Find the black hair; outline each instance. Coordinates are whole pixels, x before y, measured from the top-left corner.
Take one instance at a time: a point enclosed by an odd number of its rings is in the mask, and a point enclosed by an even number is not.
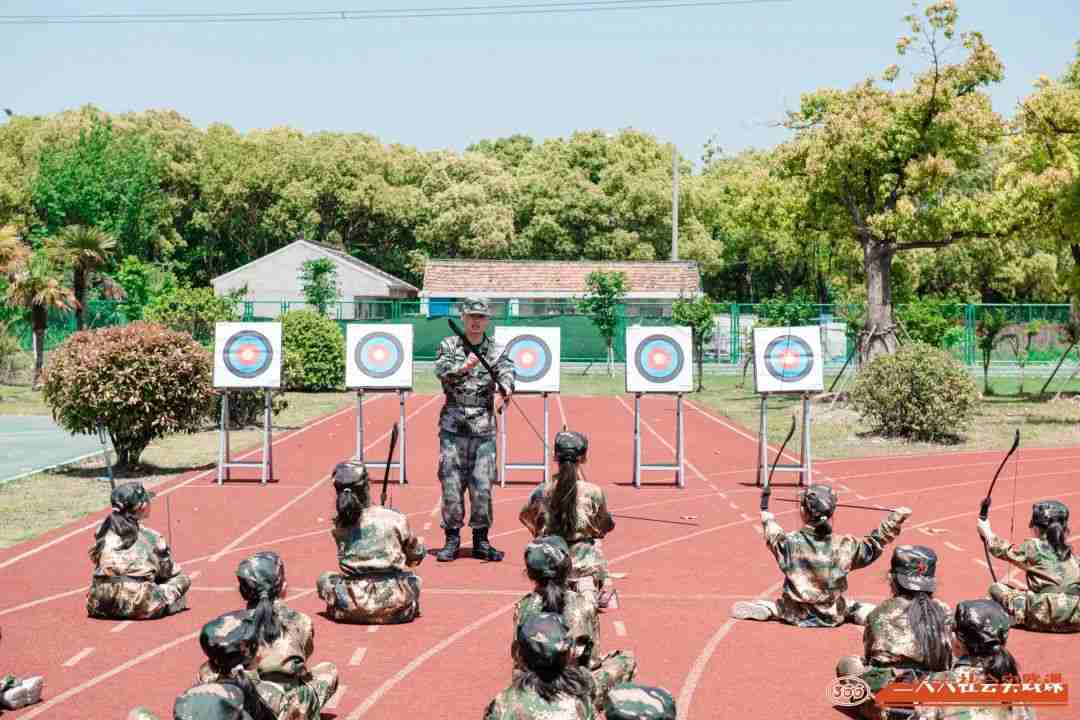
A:
[[[89,550],[90,556],[95,565],[100,561],[101,552],[104,548],[105,539],[109,531],[116,533],[121,538],[120,549],[125,550],[131,547],[137,539],[139,528],[139,522],[134,510],[120,510],[113,508],[112,512],[103,522],[95,534],[95,543]]]
[[[948,670],[952,663],[952,651],[948,637],[948,618],[945,611],[933,600],[933,593],[929,591],[912,590],[899,585],[893,575],[892,580],[894,592],[897,596],[906,598],[911,601],[906,613],[909,626],[928,670],[935,672]]]
[[[1045,527],[1045,537],[1046,541],[1051,547],[1060,561],[1065,561],[1072,557],[1072,550],[1071,545],[1066,542],[1068,536],[1069,530],[1066,524],[1059,520],[1053,520]]]
[[[337,492],[336,505],[337,514],[334,521],[338,528],[350,527],[356,524],[362,516],[364,510],[370,506],[370,485],[366,483],[359,486],[361,488],[359,492],[352,486],[346,486]]]
[[[280,620],[275,611],[274,602],[279,596],[285,581],[283,565],[279,565],[280,571],[276,579],[270,582],[261,581],[257,578],[239,577],[239,590],[241,595],[246,602],[249,610],[253,610],[252,619],[259,641],[267,644],[272,643],[280,637],[282,630]]]
[[[565,606],[565,600],[566,584],[572,565],[569,554],[563,554],[564,561],[555,568],[553,573],[545,573],[526,566],[526,573],[530,580],[537,584],[537,592],[541,598],[543,606],[543,612],[561,614]]]
[[[560,460],[556,484],[550,496],[546,499],[545,506],[546,519],[545,524],[545,529],[548,533],[561,536],[565,539],[570,538],[576,531],[578,519],[577,514],[577,473],[579,464],[579,460]]]
[[[591,698],[593,683],[592,677],[585,669],[575,665],[568,665],[558,669],[535,670],[526,666],[513,681],[514,687],[520,690],[534,692],[546,701],[554,701],[560,694],[578,698],[589,705],[593,702]]]

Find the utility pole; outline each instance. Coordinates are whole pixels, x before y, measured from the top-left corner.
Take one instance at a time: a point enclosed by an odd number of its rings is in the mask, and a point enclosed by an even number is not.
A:
[[[672,166],[672,228],[671,261],[678,261],[678,225],[679,191],[678,152],[676,147],[673,143],[672,148],[673,157]]]

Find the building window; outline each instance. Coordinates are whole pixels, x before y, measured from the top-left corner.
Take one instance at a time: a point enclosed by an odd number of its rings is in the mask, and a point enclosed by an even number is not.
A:
[[[392,301],[383,297],[371,296],[356,296],[354,299],[354,319],[359,320],[385,320],[391,318],[391,311]]]

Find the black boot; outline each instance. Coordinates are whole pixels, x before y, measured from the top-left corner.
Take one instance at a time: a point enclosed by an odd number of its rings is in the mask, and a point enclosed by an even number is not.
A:
[[[442,562],[449,562],[454,560],[460,547],[460,529],[445,529],[446,540],[446,544],[436,555],[437,561]]]
[[[487,538],[488,528],[478,528],[473,530],[473,538],[472,557],[474,558],[498,562],[502,560],[504,556],[503,552],[499,551],[490,545]]]

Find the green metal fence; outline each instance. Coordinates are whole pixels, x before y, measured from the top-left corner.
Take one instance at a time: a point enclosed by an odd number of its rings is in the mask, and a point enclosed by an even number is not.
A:
[[[1057,362],[1070,346],[1062,333],[1069,316],[1068,304],[959,305],[948,308],[947,318],[954,328],[955,342],[947,349],[969,366],[981,365],[977,331],[978,323],[987,312],[1001,310],[1009,322],[1004,334],[1016,336],[1023,362],[1035,364]],[[588,317],[579,313],[573,300],[518,300],[493,302],[493,325],[560,327],[563,362],[604,362],[607,358],[606,343]],[[366,300],[331,304],[329,314],[344,328],[351,323],[410,324],[414,329],[414,359],[433,360],[440,341],[449,334],[445,318],[458,316],[454,299],[425,301],[411,300]],[[705,350],[706,363],[719,364],[740,364],[749,350],[752,331],[763,315],[776,323],[776,304],[716,303],[714,333]],[[847,321],[855,309],[838,305],[791,304],[785,317],[793,324],[816,324],[821,326],[826,366],[842,365],[855,346]],[[616,362],[625,361],[625,328],[630,325],[664,325],[673,323],[670,301],[624,303],[621,307],[613,351]],[[312,309],[304,302],[272,300],[242,302],[239,318],[249,321],[272,321],[288,310]],[[90,301],[85,315],[88,329],[127,323],[122,302]],[[74,314],[50,311],[44,349],[51,350],[75,331]],[[994,350],[990,360],[995,364],[1017,364],[1016,344],[1003,340]],[[10,325],[25,350],[32,349],[32,333],[29,323],[21,318]],[[905,306],[897,306],[897,314],[902,315]],[[1074,349],[1071,354],[1075,359],[1080,353]]]

